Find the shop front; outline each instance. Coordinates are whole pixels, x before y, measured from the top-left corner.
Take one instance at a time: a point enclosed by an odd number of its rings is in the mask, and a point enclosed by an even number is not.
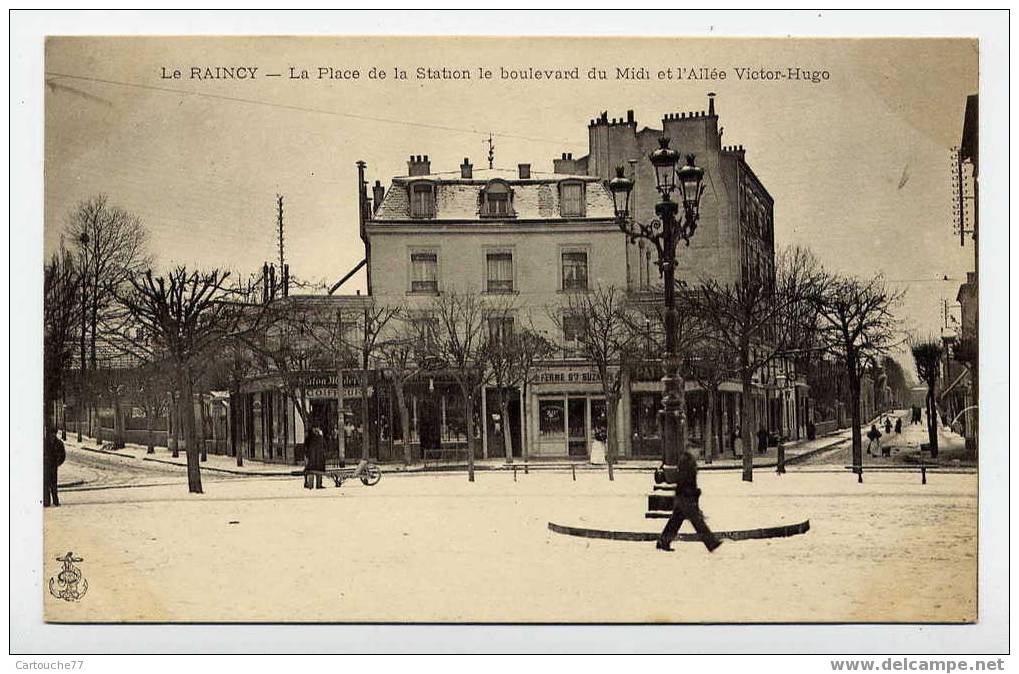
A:
[[[593,366],[578,365],[574,366],[549,366],[539,373],[528,397],[530,448],[530,456],[537,458],[548,457],[565,457],[581,459],[590,457],[592,444],[596,438],[604,437],[607,432],[607,409],[598,372]]]

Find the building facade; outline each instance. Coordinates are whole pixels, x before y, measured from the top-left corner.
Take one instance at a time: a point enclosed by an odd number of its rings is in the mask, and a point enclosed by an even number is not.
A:
[[[589,123],[589,154],[578,159],[567,153],[553,160],[553,173],[535,173],[528,164],[514,170],[475,169],[467,157],[456,171],[434,171],[427,156],[410,156],[407,175],[394,177],[387,189],[377,180],[370,194],[362,178],[361,223],[372,300],[422,312],[443,292],[475,293],[495,301],[512,301],[515,321],[532,327],[555,343],[569,344],[568,326],[548,316],[567,294],[610,285],[646,299],[660,281],[653,250],[642,243],[630,244],[614,223],[613,202],[605,184],[620,164],[636,182],[631,200],[637,219],[651,220],[657,195],[652,167],[645,159],[665,135],[682,154],[695,154],[697,163],[705,169],[704,190],[697,233],[679,255],[679,277],[691,285],[709,277],[728,284],[751,275],[774,278],[774,202],[747,162],[742,146],[723,147],[712,95],[706,112],[666,114],[659,129],[638,127],[631,110],[623,119],[609,119],[606,112]],[[513,453],[541,457],[588,457],[595,436],[606,428],[606,405],[595,364],[569,357],[566,347],[564,357],[543,363],[534,383],[526,392],[515,392],[508,419],[501,419],[488,391],[482,399],[476,425],[484,457],[502,456],[502,433],[511,433]],[[805,438],[810,390],[791,364],[780,361],[755,377],[756,419],[776,438]],[[631,373],[621,393],[617,426],[622,456],[660,456],[657,415],[662,394],[659,366],[650,364]],[[414,399],[416,437],[425,450],[446,440],[460,442],[460,434],[450,434],[449,411],[462,406],[451,382],[433,381],[420,400]],[[743,409],[739,384],[722,382],[713,431],[722,450],[735,453]],[[687,382],[688,434],[695,446],[706,437],[706,395],[694,382]]]

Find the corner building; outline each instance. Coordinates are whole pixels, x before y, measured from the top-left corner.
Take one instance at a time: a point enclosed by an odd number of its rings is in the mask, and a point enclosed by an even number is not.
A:
[[[553,160],[553,173],[532,172],[529,164],[512,169],[475,169],[466,157],[458,171],[434,172],[427,156],[410,156],[407,175],[394,177],[387,189],[377,180],[370,196],[362,183],[362,235],[365,241],[370,293],[375,301],[425,311],[436,294],[452,290],[512,298],[516,321],[527,321],[553,342],[568,345],[569,339],[548,316],[548,308],[562,304],[564,293],[583,292],[598,285],[623,288],[637,301],[655,301],[654,288],[661,283],[651,245],[630,244],[614,223],[613,202],[605,184],[621,164],[635,181],[632,201],[637,219],[652,220],[657,196],[652,166],[645,159],[665,135],[682,154],[692,153],[705,171],[705,189],[696,236],[678,253],[678,278],[692,285],[707,277],[729,284],[750,274],[774,277],[773,200],[746,161],[742,146],[723,146],[712,96],[705,112],[666,114],[661,129],[638,128],[632,111],[619,120],[603,114],[589,123],[589,155],[578,158],[566,153]],[[514,396],[508,420],[499,419],[491,393],[481,402],[478,423],[484,457],[501,456],[503,431],[511,433],[514,456],[520,456],[523,442],[532,457],[588,457],[595,431],[605,428],[605,403],[594,365],[573,357],[565,346],[560,357],[543,364],[535,385]],[[660,456],[656,413],[662,400],[659,368],[649,367],[633,374],[619,404],[619,445],[622,456]],[[757,417],[775,436],[803,437],[809,406],[806,386],[781,364],[756,378]],[[432,380],[412,402],[412,442],[419,442],[423,454],[436,447],[467,440],[455,431],[462,427],[462,405],[452,383]],[[715,430],[723,450],[731,451],[743,408],[737,382],[725,382]],[[690,440],[696,445],[704,439],[705,402],[703,394],[692,382],[687,384]]]

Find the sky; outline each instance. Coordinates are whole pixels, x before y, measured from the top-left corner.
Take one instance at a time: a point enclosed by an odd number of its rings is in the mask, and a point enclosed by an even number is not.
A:
[[[368,181],[405,174],[408,155],[428,154],[434,171],[455,171],[464,157],[482,167],[492,133],[496,168],[530,163],[535,171],[550,171],[560,153],[587,154],[587,122],[605,109],[614,118],[633,108],[639,127],[659,127],[664,113],[707,109],[707,92],[714,91],[724,144],[743,144],[748,162],[774,198],[776,245],[806,245],[832,270],[864,276],[883,273],[893,286],[909,288],[899,312],[907,329],[937,335],[945,299],[953,303],[958,286],[973,267],[973,250],[953,234],[949,150],[959,143],[966,96],[977,91],[976,41],[921,39],[882,40],[583,38],[282,38],[143,38],[48,38],[46,47],[45,184],[45,248],[54,250],[74,204],[98,192],[141,218],[151,234],[151,249],[159,265],[180,263],[250,272],[277,258],[276,194],[285,198],[285,254],[293,275],[332,284],[364,257],[357,224],[356,161],[366,161]],[[820,82],[740,79],[736,72],[792,69],[828,73]],[[577,69],[579,81],[503,79],[501,70]],[[258,68],[250,79],[192,79],[192,68]],[[683,68],[725,74],[725,80],[658,79],[657,72]],[[418,68],[469,70],[472,79],[417,79]],[[616,67],[646,68],[650,80],[616,80]],[[319,68],[359,72],[359,79],[318,78]],[[362,271],[343,287],[345,293],[365,288]],[[606,70],[606,80],[587,79],[591,68]],[[290,69],[309,72],[309,80],[290,78]],[[387,74],[384,80],[368,78],[374,66]],[[492,79],[479,79],[478,68],[492,71]],[[407,71],[407,80],[397,80],[393,69]]]

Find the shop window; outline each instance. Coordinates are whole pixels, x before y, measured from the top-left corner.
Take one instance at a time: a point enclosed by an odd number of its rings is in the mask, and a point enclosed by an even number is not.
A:
[[[505,251],[503,252],[490,252],[486,254],[487,283],[486,290],[490,293],[508,293],[514,291],[513,276],[513,257],[511,252]]]
[[[588,255],[586,251],[573,250],[575,251],[562,251],[562,276],[563,290],[588,290]]]
[[[421,293],[438,293],[438,269],[437,252],[416,252],[411,254],[411,291]]]
[[[538,412],[539,414],[539,436],[542,440],[555,439],[562,439],[565,435],[565,401],[560,399],[558,400],[540,400]]]

